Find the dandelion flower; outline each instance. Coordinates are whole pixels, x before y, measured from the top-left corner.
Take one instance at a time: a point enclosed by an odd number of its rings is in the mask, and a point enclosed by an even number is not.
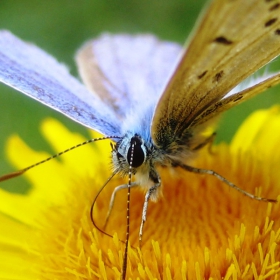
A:
[[[232,189],[212,176],[194,174],[178,169],[160,169],[163,185],[163,195],[157,203],[150,203],[143,238],[142,249],[138,249],[138,236],[144,197],[143,192],[133,187],[131,199],[131,235],[128,256],[127,279],[280,279],[280,203],[271,204],[253,200]],[[20,279],[24,280],[41,279],[120,279],[124,247],[126,215],[126,189],[119,192],[106,230],[113,238],[100,233],[92,224],[90,218],[90,207],[98,190],[110,175],[109,153],[110,146],[107,140],[87,145],[29,171],[24,175],[30,183],[32,187],[27,195],[14,194],[1,190],[0,219],[0,279]],[[242,125],[229,146],[223,143],[213,147],[213,155],[206,148],[191,162],[192,166],[215,170],[229,180],[248,192],[268,198],[277,198],[280,192],[279,174],[280,108],[274,107],[269,110],[258,111],[251,115]],[[47,119],[42,125],[42,132],[55,151],[60,151],[85,140],[79,135],[73,134],[55,120]],[[12,136],[8,142],[7,153],[9,158],[17,168],[23,168],[48,156],[47,154],[33,151],[17,136]],[[102,228],[106,215],[111,194],[114,187],[127,182],[125,178],[113,178],[97,200],[94,210],[94,220]]]

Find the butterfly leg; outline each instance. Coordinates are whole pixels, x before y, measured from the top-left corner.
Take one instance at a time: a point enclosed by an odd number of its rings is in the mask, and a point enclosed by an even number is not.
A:
[[[147,216],[148,204],[151,199],[154,200],[156,200],[158,196],[159,189],[161,185],[161,180],[159,174],[154,170],[153,169],[150,173],[150,178],[154,183],[155,184],[151,187],[150,187],[145,196],[145,198],[142,213],[142,218],[139,233],[139,245],[140,249],[142,245],[142,240],[144,225],[146,221]]]
[[[262,197],[259,197],[245,191],[234,184],[216,172],[212,170],[204,169],[197,168],[186,165],[179,162],[175,162],[171,165],[176,166],[178,166],[182,168],[187,171],[199,174],[206,174],[211,175],[215,177],[232,188],[247,196],[251,198],[259,201],[270,202],[277,202],[277,200],[273,199],[266,198]]]
[[[117,192],[123,189],[129,188],[127,184],[122,184],[124,185],[121,185],[115,188],[111,196],[111,197],[108,209],[106,216],[105,222],[103,228],[103,230],[105,230],[109,220],[109,218],[111,214],[114,204],[115,199]],[[140,185],[136,182],[132,182],[134,183],[131,183],[130,187],[135,187]]]
[[[217,133],[215,132],[214,132],[201,143],[196,146],[191,150],[196,151],[202,148],[208,144],[209,144],[209,153],[212,154],[213,154],[213,152],[211,148],[212,148],[212,145],[214,141],[215,137]]]

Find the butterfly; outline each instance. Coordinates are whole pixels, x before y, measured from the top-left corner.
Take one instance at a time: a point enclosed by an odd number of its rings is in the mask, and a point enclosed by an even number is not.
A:
[[[277,57],[280,53],[280,2],[271,0],[214,0],[207,6],[185,48],[175,43],[161,41],[152,35],[105,34],[94,40],[87,42],[78,52],[76,58],[80,74],[85,86],[70,74],[64,65],[57,62],[54,58],[35,46],[24,42],[8,31],[0,31],[0,81],[58,111],[84,126],[97,131],[113,141],[112,150],[113,175],[121,173],[128,176],[128,183],[118,188],[128,188],[128,208],[131,187],[140,186],[146,188],[139,238],[141,242],[149,201],[158,199],[161,187],[161,179],[156,167],[163,166],[182,169],[194,173],[211,175],[233,188],[254,199],[274,202],[275,200],[255,196],[246,192],[214,171],[190,166],[187,163],[188,158],[213,141],[215,134],[203,135],[205,127],[223,112],[280,82],[280,73],[267,74],[254,80],[249,79],[251,75]],[[127,248],[129,232],[127,234],[122,279],[125,279]],[[24,173],[28,168],[18,173],[2,176],[1,181]],[[133,174],[136,178],[134,182],[130,181]]]

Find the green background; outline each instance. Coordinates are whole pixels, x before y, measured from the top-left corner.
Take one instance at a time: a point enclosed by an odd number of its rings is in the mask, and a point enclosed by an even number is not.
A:
[[[74,1],[58,0],[44,1],[30,0],[20,1],[0,0],[0,27],[11,31],[22,39],[33,42],[69,66],[73,74],[77,75],[73,59],[75,52],[83,42],[98,35],[103,32],[152,33],[163,39],[183,43],[190,31],[205,1],[191,0],[187,1],[173,0],[166,1],[154,0],[131,1],[125,0],[113,0],[109,1],[99,0],[84,0]],[[0,85],[0,175],[14,170],[5,159],[5,143],[10,134],[17,133],[30,145],[35,149],[51,151],[47,144],[40,135],[38,128],[40,123],[45,117],[50,116],[57,118],[73,131],[77,131],[87,135],[87,131],[84,128],[63,116],[27,97],[3,85]],[[218,132],[218,141],[229,141],[241,121],[251,112],[257,108],[266,108],[278,102],[280,97],[277,93],[280,89],[277,87],[227,112],[221,120]],[[22,179],[14,179],[7,182],[1,183],[1,187],[14,191],[24,192],[29,185]]]

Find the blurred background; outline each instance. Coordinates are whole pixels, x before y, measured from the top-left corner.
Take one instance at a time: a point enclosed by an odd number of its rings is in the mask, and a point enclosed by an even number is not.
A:
[[[165,40],[173,41],[183,44],[192,27],[199,13],[206,1],[200,0],[148,0],[139,1],[127,0],[91,0],[69,1],[64,0],[56,1],[40,1],[32,0],[20,1],[0,0],[0,28],[9,30],[24,40],[32,42],[69,66],[73,75],[78,76],[73,58],[76,51],[83,42],[98,35],[103,32],[122,33],[152,33]],[[47,116],[55,117],[73,131],[81,133],[88,137],[87,130],[65,117],[29,98],[1,84],[0,89],[0,175],[15,170],[8,162],[5,155],[5,143],[10,135],[16,133],[33,148],[37,150],[45,150],[52,153],[51,149],[41,136],[39,130],[40,123]],[[229,142],[237,127],[247,115],[257,108],[267,108],[280,101],[280,87],[276,87],[239,106],[225,113],[220,122],[217,141],[225,141]],[[29,186],[22,178],[1,183],[1,187],[13,191],[25,192]]]

